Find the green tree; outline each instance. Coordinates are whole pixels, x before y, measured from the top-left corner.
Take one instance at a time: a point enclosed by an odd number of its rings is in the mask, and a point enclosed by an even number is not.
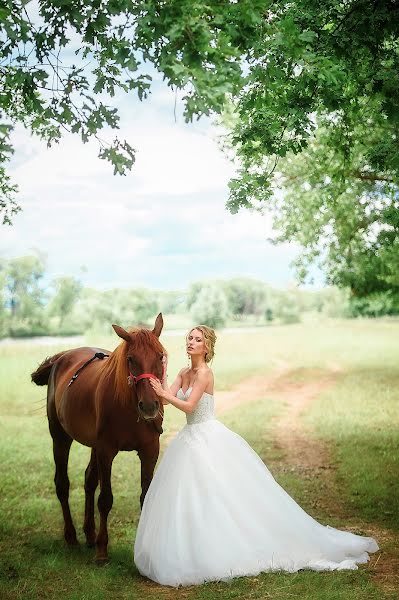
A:
[[[327,0],[322,3],[315,0],[239,0],[193,0],[148,1],[114,0],[105,3],[77,0],[73,2],[41,0],[35,20],[30,13],[30,3],[10,0],[0,9],[0,21],[3,43],[0,49],[0,208],[7,223],[17,208],[14,195],[15,189],[3,168],[11,153],[10,128],[17,121],[50,143],[60,140],[63,128],[80,135],[84,142],[97,135],[103,126],[118,128],[117,110],[106,104],[118,90],[135,91],[141,99],[150,93],[153,69],[161,73],[169,86],[185,90],[184,113],[186,120],[222,110],[228,95],[236,112],[230,143],[239,161],[238,175],[230,183],[229,209],[234,212],[243,207],[273,207],[274,175],[280,168],[287,190],[298,175],[289,171],[298,157],[320,163],[331,184],[318,214],[297,202],[285,208],[297,217],[296,228],[277,218],[276,227],[282,226],[280,239],[299,241],[309,259],[324,256],[328,281],[350,286],[357,296],[397,288],[399,154],[396,147],[399,134],[399,6],[396,0]],[[125,141],[116,140],[110,147],[100,140],[100,156],[111,162],[116,173],[125,173],[134,163],[134,149]],[[361,205],[366,197],[374,198],[373,224],[365,228]],[[319,228],[326,206],[331,220],[329,227]],[[312,189],[314,182],[302,181],[304,193]],[[323,236],[328,236],[327,248],[320,248]],[[348,226],[342,224],[344,211],[348,211]],[[306,270],[306,257],[300,265]]]
[[[261,34],[251,53],[247,82],[234,106],[235,115],[228,111],[225,121],[231,128],[230,148],[235,149],[239,160],[238,176],[230,182],[229,209],[234,213],[243,206],[274,210],[276,242],[291,241],[301,244],[304,251],[298,262],[298,273],[303,280],[312,261],[319,260],[329,283],[350,288],[356,297],[390,290],[399,291],[398,233],[399,221],[399,155],[396,148],[399,134],[399,4],[393,0],[374,2],[359,0],[317,2],[313,0],[298,0],[291,2],[267,2],[267,16],[260,27]],[[275,193],[277,186],[283,189],[283,196]]]
[[[205,281],[197,281],[192,283],[191,283],[188,290],[186,301],[186,305],[189,310],[190,310],[193,304],[195,303],[202,288],[205,286],[214,285],[211,283],[209,283]]]
[[[44,315],[44,307],[46,300],[46,296],[45,292],[41,286],[41,281],[43,277],[45,270],[44,264],[40,258],[35,256],[26,256],[10,259],[7,263],[5,282],[5,299],[7,308],[9,312],[10,332],[16,334],[46,333],[47,331]]]
[[[362,297],[372,293],[390,290],[399,293],[399,188],[390,180],[376,180],[372,173],[364,167],[367,149],[372,133],[367,131],[367,123],[359,123],[356,128],[356,137],[348,153],[330,141],[331,133],[326,127],[320,127],[307,149],[297,156],[289,155],[280,163],[281,175],[277,178],[283,194],[276,194],[269,204],[274,213],[274,224],[278,234],[275,239],[279,242],[290,241],[298,243],[304,250],[296,262],[300,280],[306,279],[311,264],[317,261],[323,269],[328,283],[349,288],[354,296]]]
[[[180,291],[160,291],[157,295],[157,300],[159,307],[159,311],[165,314],[176,314],[184,305],[185,298],[184,297],[184,293]]]
[[[391,290],[384,292],[378,292],[369,294],[367,297],[351,297],[347,311],[347,315],[354,317],[380,317],[386,315],[395,315],[399,314],[399,296]]]
[[[349,151],[354,142],[361,141],[364,147],[363,162],[355,166],[359,174],[383,181],[387,178],[399,181],[399,162],[397,150],[399,99],[399,6],[396,0],[383,0],[376,2],[365,0],[327,0],[322,3],[315,0],[295,0],[289,3],[278,1],[266,2],[265,17],[259,27],[259,37],[251,52],[247,82],[236,104],[237,118],[233,133],[232,142],[241,160],[241,170],[238,177],[231,182],[230,208],[234,211],[241,206],[251,206],[254,202],[267,200],[272,194],[272,176],[279,158],[291,153],[298,154],[307,146],[321,120],[330,133],[324,142]],[[370,134],[365,140],[356,126],[364,122]]]
[[[273,295],[274,308],[273,313],[274,317],[284,324],[293,324],[301,321],[300,293],[298,289],[292,288],[285,290],[274,290]]]
[[[259,316],[265,313],[268,301],[268,289],[265,283],[247,278],[235,278],[224,282],[223,287],[228,300],[229,309],[232,315],[236,318],[240,318],[246,315],[254,315]]]
[[[8,318],[8,312],[6,308],[6,296],[5,292],[6,288],[6,261],[0,259],[0,339],[8,334],[9,327]]]
[[[214,283],[212,284],[205,284],[201,286],[195,300],[191,305],[190,313],[194,321],[198,324],[203,324],[215,328],[222,327],[225,323],[228,316],[228,304],[226,296],[221,287]]]
[[[236,3],[225,0],[180,0],[135,2],[131,0],[111,0],[107,2],[78,0],[72,2],[43,0],[38,4],[38,14],[34,14],[36,6],[24,0],[11,0],[2,4],[0,11],[0,30],[2,42],[0,49],[0,83],[2,92],[0,96],[0,163],[10,157],[12,150],[9,137],[12,123],[19,122],[51,144],[60,140],[64,129],[79,135],[85,143],[94,135],[100,143],[100,157],[111,162],[116,173],[123,174],[134,165],[135,151],[129,143],[118,139],[108,146],[97,134],[105,125],[117,130],[119,119],[117,110],[108,104],[118,90],[136,92],[141,101],[150,93],[154,69],[162,74],[168,85],[176,89],[184,89],[184,115],[187,120],[221,110],[227,93],[236,93],[241,83],[241,58],[257,33],[264,9],[264,0],[242,0]],[[9,223],[17,208],[13,194],[16,190],[2,168],[0,194],[4,221]]]
[[[158,312],[158,304],[155,293],[149,290],[143,288],[129,289],[117,289],[107,290],[102,292],[91,288],[85,288],[82,292],[81,297],[74,307],[72,318],[74,322],[81,324],[82,330],[92,329],[96,330],[109,331],[109,328],[112,323],[120,323],[126,327],[144,324]]]
[[[81,284],[75,277],[59,277],[54,281],[55,293],[51,301],[49,308],[49,313],[59,317],[59,325],[61,329],[66,317],[71,313],[74,306],[80,295],[82,288]]]
[[[158,303],[155,294],[150,290],[142,288],[134,288],[136,289],[119,290],[115,290],[116,294],[116,308],[119,322],[127,323],[127,325],[131,325],[146,324],[148,320],[156,314],[158,310]]]

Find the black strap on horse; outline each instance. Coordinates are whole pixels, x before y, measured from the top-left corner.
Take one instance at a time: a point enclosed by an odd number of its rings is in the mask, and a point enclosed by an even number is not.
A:
[[[94,354],[94,356],[84,363],[75,373],[72,377],[68,384],[68,387],[74,382],[79,375],[82,370],[93,361],[96,359],[104,360],[103,359],[110,356],[102,352],[98,352]]]

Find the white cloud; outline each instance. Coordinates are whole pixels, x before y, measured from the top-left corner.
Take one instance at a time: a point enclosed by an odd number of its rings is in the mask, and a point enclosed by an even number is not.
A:
[[[224,209],[228,194],[227,183],[234,172],[232,164],[224,156],[213,138],[214,129],[208,119],[194,125],[185,125],[181,118],[175,124],[173,114],[174,95],[164,87],[155,89],[155,103],[139,103],[120,98],[123,119],[118,137],[127,139],[138,149],[136,165],[126,177],[113,176],[111,166],[97,158],[97,143],[82,144],[77,136],[68,135],[57,145],[50,149],[18,127],[14,135],[16,158],[13,163],[12,175],[20,187],[19,200],[24,210],[16,218],[13,228],[3,228],[0,241],[0,253],[6,256],[24,254],[34,247],[39,248],[47,254],[49,276],[67,274],[80,276],[86,284],[107,287],[126,285],[144,285],[168,288],[181,287],[196,279],[240,275],[257,277],[281,284],[293,278],[288,266],[297,251],[292,245],[276,248],[265,242],[271,234],[270,217],[244,211],[232,216]],[[81,273],[81,265],[87,265],[87,274]]]

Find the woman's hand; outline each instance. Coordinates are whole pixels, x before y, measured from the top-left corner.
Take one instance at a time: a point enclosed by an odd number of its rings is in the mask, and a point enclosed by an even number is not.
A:
[[[167,387],[167,372],[168,358],[166,354],[164,354],[162,358],[163,370],[162,380],[161,383],[164,388]]]
[[[165,397],[165,391],[162,387],[162,384],[156,379],[152,378],[150,379],[149,380],[150,384],[154,390],[158,397],[163,398]]]

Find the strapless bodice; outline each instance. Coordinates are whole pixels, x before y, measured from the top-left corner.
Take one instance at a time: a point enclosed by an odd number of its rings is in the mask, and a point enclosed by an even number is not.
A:
[[[214,396],[208,393],[204,392],[202,396],[198,402],[195,410],[191,413],[186,413],[187,424],[195,424],[210,420],[215,418],[214,411]],[[180,389],[177,394],[177,397],[182,400],[187,400],[188,397],[193,387],[189,387],[185,392],[185,394],[181,388]]]

